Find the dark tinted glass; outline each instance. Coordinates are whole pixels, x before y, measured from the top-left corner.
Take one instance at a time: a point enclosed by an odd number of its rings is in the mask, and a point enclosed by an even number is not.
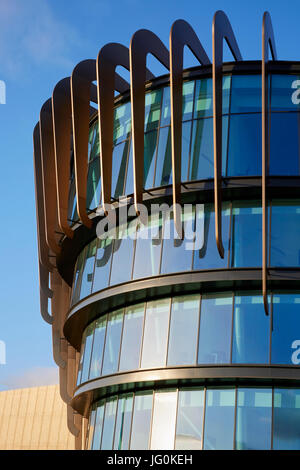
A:
[[[272,204],[271,240],[271,257],[270,264],[273,266],[300,266],[300,247],[299,243],[300,231],[300,201],[278,201],[274,200]]]
[[[300,390],[289,388],[274,389],[274,405],[273,428],[273,449],[278,450],[300,450]]]
[[[159,139],[156,164],[155,187],[163,186],[168,185],[172,183],[172,172],[171,149],[171,131],[170,127],[165,127],[160,129],[159,135]]]
[[[148,133],[144,135],[144,188],[152,188],[154,179],[155,159],[157,140],[157,130]]]
[[[80,293],[80,299],[81,299],[89,295],[91,292],[93,278],[95,259],[96,249],[97,243],[97,239],[96,239],[88,245],[86,249],[85,254],[86,255],[82,275],[82,279]]]
[[[262,244],[262,210],[257,203],[253,202],[250,208],[250,203],[236,202],[233,204],[232,215],[232,231],[231,254],[231,265],[234,267],[254,267],[261,266],[262,260],[261,248]]]
[[[131,106],[130,102],[128,102],[119,106],[115,108],[114,115],[114,145],[116,145],[129,137],[131,130]]]
[[[299,175],[300,148],[299,139],[300,113],[271,113],[271,128],[270,151],[270,174],[273,175],[289,175],[287,176]]]
[[[257,112],[261,112],[261,75],[233,75],[232,78],[231,101],[231,113],[240,113]]]
[[[87,192],[87,196],[86,203],[87,209],[91,210],[97,208],[100,203],[101,192],[100,169],[100,160],[99,156],[89,163],[88,171]]]
[[[112,168],[112,186],[111,193],[113,198],[117,199],[124,194],[125,177],[126,173],[127,162],[129,145],[129,141],[128,140],[114,147],[113,151]]]
[[[162,93],[162,89],[159,89],[146,93],[145,98],[145,132],[155,129],[159,126],[160,122],[161,107]]]
[[[300,83],[298,75],[271,75],[271,105],[272,111],[296,111],[300,109]]]

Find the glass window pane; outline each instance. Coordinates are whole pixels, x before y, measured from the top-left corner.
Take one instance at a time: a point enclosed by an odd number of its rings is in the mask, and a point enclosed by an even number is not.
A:
[[[83,266],[84,268],[85,254],[86,250],[84,248],[79,255],[77,259],[74,277],[72,295],[72,305],[79,301],[80,297],[81,282],[82,276]]]
[[[230,388],[226,389],[209,389],[208,387],[206,394],[205,424],[204,427],[204,449],[211,450],[229,450],[233,449],[234,429],[235,393],[235,390]]]
[[[107,287],[109,282],[110,269],[111,265],[112,251],[112,245],[113,241],[111,237],[106,237],[108,238],[98,240],[98,244],[97,248],[95,264],[94,277],[93,283],[92,292],[96,292],[101,290]]]
[[[239,388],[237,398],[236,436],[236,450],[268,450],[271,446],[271,430],[272,408],[272,389]]]
[[[196,80],[195,98],[194,115],[194,119],[205,117],[213,115],[213,108],[212,85],[212,79],[205,79]],[[229,111],[229,102],[230,90],[231,76],[223,76],[223,103],[222,101],[223,108],[222,113],[226,115]]]
[[[229,135],[228,152],[228,161],[227,176],[252,176],[261,175],[261,150],[262,146],[261,137],[261,114],[230,115]]]
[[[93,406],[90,413],[89,421],[88,438],[86,443],[86,447],[89,451],[92,447],[92,445],[94,434],[94,429],[96,413],[96,407],[94,404]]]
[[[77,211],[77,206],[76,189],[75,180],[74,167],[72,167],[71,172],[71,174],[69,186],[68,209],[68,221],[71,222],[71,225],[75,222],[79,220],[78,214]],[[74,158],[73,156],[70,158]]]
[[[101,450],[111,450],[113,447],[113,440],[115,423],[116,413],[117,401],[117,397],[113,397],[106,401],[104,418],[103,431],[101,445]]]
[[[132,144],[132,140],[129,140],[129,147],[130,147],[128,160],[126,176],[126,186],[125,193],[126,195],[133,194],[134,190],[133,175],[133,155]]]
[[[198,360],[198,364],[209,364],[213,363],[220,364],[230,362],[231,324],[232,326],[232,294],[216,294],[214,295],[206,295],[202,296],[201,304],[199,341]]]
[[[237,202],[233,203],[232,216],[231,267],[257,267],[261,266],[262,260],[262,210],[259,206],[260,203],[253,201],[250,208],[249,203]]]
[[[99,131],[98,120],[94,122],[90,128],[89,134],[88,151],[88,155],[89,155],[88,159],[89,163],[97,157],[99,157],[100,152]]]
[[[97,377],[100,377],[101,373],[102,360],[103,356],[103,351],[105,338],[105,334],[107,321],[107,314],[105,316],[97,320],[95,324],[95,329],[92,354],[89,378],[93,379]]]
[[[164,366],[166,361],[168,328],[169,321],[170,299],[162,299],[164,300],[152,301],[147,303],[145,322],[142,358],[141,367],[143,368]]]
[[[133,401],[133,394],[123,395],[120,399],[119,397],[118,403],[115,434],[114,441],[114,450],[128,450],[129,448],[130,433]]]
[[[228,264],[229,233],[230,219],[230,204],[224,203],[222,210],[222,237],[224,249],[224,259],[221,258],[218,251],[215,240],[215,219],[214,204],[197,204],[196,223],[196,235],[194,252],[193,269],[196,270],[207,269],[226,268]]]
[[[98,207],[100,203],[101,193],[100,167],[100,160],[99,156],[90,162],[88,168],[87,191],[87,196],[86,203],[87,209],[92,210]]]
[[[249,364],[260,363],[265,364],[269,363],[270,320],[270,317],[265,315],[262,296],[258,295],[236,295],[234,305],[234,318],[233,343],[232,362],[237,363],[251,363]]]
[[[134,403],[134,407],[131,438],[130,447],[131,450],[147,450],[149,446],[149,436],[151,420],[152,406],[153,398],[153,394],[148,392],[142,392],[135,395]]]
[[[300,113],[271,113],[271,127],[270,150],[270,174],[273,175],[289,175],[287,176],[299,175],[299,166],[300,152],[299,137]]]
[[[240,113],[257,112],[261,112],[261,75],[233,75],[232,78],[231,101],[231,113]]]
[[[160,260],[162,244],[162,217],[152,215],[148,219],[148,227],[141,224],[137,226],[136,242],[133,277],[134,279],[157,275],[159,274]]]
[[[147,189],[153,187],[155,163],[155,159],[157,143],[157,136],[158,132],[155,130],[144,135],[144,187]]]
[[[88,245],[85,254],[86,254],[84,264],[82,275],[82,279],[80,293],[80,299],[81,299],[91,294],[91,291],[93,278],[95,259],[96,250],[97,242],[97,238]]]
[[[300,450],[300,389],[279,388],[274,390],[274,405],[273,428],[273,450]]]
[[[185,390],[179,391],[176,433],[175,440],[175,449],[182,450],[198,450],[202,449],[202,435],[203,421],[204,399],[204,389],[194,389],[192,390]]]
[[[96,419],[95,422],[94,435],[92,445],[92,450],[100,450],[101,437],[102,433],[103,422],[104,412],[105,400],[101,400],[97,405]]]
[[[193,115],[193,111],[194,93],[195,82],[193,81],[183,82],[182,99],[182,120],[184,121],[192,119]]]
[[[300,109],[299,96],[299,83],[296,82],[300,79],[299,75],[271,75],[271,107],[272,111],[296,111]]]
[[[133,253],[134,245],[134,241],[136,226],[133,221],[133,224],[123,225],[117,228],[116,238],[113,245],[113,257],[112,264],[110,281],[110,285],[113,285],[125,282],[131,280],[132,274]]]
[[[91,356],[92,347],[93,343],[93,338],[95,325],[95,321],[88,326],[86,330],[85,345],[82,373],[81,379],[81,383],[85,382],[88,380],[89,376],[89,372]]]
[[[119,371],[139,369],[139,365],[141,348],[141,344],[143,328],[144,314],[144,303],[132,307],[128,307],[125,312],[124,321],[122,340],[122,346],[120,358],[120,362]]]
[[[188,172],[189,160],[190,150],[191,132],[192,122],[184,122],[182,125],[182,138],[181,159],[181,181],[183,182],[188,181]]]
[[[192,211],[186,211],[182,216],[184,239],[179,239],[174,226],[173,212],[172,214],[164,213],[163,241],[161,269],[161,274],[181,272],[191,270],[192,266],[193,247],[194,245],[191,239],[195,232],[194,224],[195,216],[194,206]]]
[[[80,360],[78,365],[78,369],[76,386],[80,385],[81,381],[82,372],[84,355],[85,343],[87,331],[87,329],[85,329],[82,336],[81,349],[80,356]]]
[[[124,194],[125,180],[127,161],[129,145],[129,141],[127,139],[126,141],[114,147],[113,151],[112,164],[112,179],[111,194],[113,198],[117,199]]]
[[[300,293],[296,294],[279,294],[273,295],[273,316],[272,343],[271,362],[274,364],[292,364],[296,365],[300,364],[300,333],[300,311],[299,307],[300,301]]]
[[[155,392],[151,438],[151,443],[150,448],[154,450],[157,449],[165,449],[167,450],[174,449],[174,442],[176,418],[177,398],[177,391],[164,391],[162,392]]]
[[[172,169],[171,146],[171,128],[169,127],[160,128],[157,156],[155,182],[154,186],[157,187],[168,185],[172,183]]]
[[[182,296],[174,298],[172,304],[169,339],[168,356],[167,365],[186,365],[195,364],[196,360],[197,341],[197,337],[199,314],[200,295],[191,295],[189,296]]]
[[[118,370],[118,366],[120,345],[123,317],[123,310],[118,310],[118,311],[110,313],[108,317],[107,331],[106,336],[104,358],[102,371],[102,375],[112,374]]]
[[[162,89],[159,89],[146,93],[145,98],[145,132],[156,129],[159,125],[160,121],[161,103],[162,95]]]
[[[114,145],[116,145],[129,137],[131,130],[131,106],[130,102],[128,102],[119,106],[115,108],[114,113],[114,135],[113,139],[114,141]]]
[[[271,266],[300,266],[300,246],[299,242],[300,232],[300,201],[287,201],[273,201],[272,206],[271,237]]]
[[[192,143],[191,148],[191,160],[189,174],[189,180],[197,180],[209,178],[213,178],[214,174],[214,161],[213,138],[213,118],[208,119],[199,119],[193,121]],[[225,174],[226,168],[227,138],[228,131],[227,133],[228,118],[223,116],[222,147],[222,173]]]
[[[163,97],[162,106],[161,119],[160,126],[165,126],[170,125],[171,108],[170,101],[170,87],[165,87],[163,90]]]

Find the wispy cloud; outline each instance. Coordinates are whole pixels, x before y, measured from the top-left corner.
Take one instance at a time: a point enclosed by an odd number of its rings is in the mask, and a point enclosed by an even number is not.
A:
[[[0,381],[0,389],[7,389],[23,388],[39,386],[44,386],[49,385],[58,384],[59,380],[57,367],[33,367],[35,368],[28,369],[17,375],[7,375],[5,379]]]
[[[74,64],[71,59],[72,55],[72,49],[77,46],[80,42],[77,31],[68,24],[62,21],[56,16],[51,8],[51,3],[46,0],[1,0],[0,5],[0,58],[1,70],[11,78],[16,75],[19,80],[21,74],[28,73],[32,67],[45,63],[54,65],[58,67],[70,67]]]

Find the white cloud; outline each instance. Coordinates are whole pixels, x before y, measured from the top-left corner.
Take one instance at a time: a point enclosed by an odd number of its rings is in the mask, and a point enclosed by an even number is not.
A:
[[[0,385],[2,389],[7,389],[25,388],[30,387],[51,385],[58,384],[59,380],[58,369],[57,367],[33,367],[35,368],[28,369],[17,375],[7,375],[5,379],[0,381]]]
[[[69,25],[57,18],[51,8],[51,4],[46,0],[1,0],[0,7],[0,58],[1,70],[9,76],[19,79],[21,74],[28,73],[33,65],[46,63],[54,66],[72,68],[73,63],[71,59],[73,49],[81,43],[77,31]]]

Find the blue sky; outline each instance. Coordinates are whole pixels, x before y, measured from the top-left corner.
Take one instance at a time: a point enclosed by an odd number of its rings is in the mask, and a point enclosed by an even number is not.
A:
[[[65,0],[0,0],[0,79],[6,81],[6,105],[0,104],[0,157],[1,173],[0,196],[1,213],[0,252],[1,257],[0,280],[0,340],[6,343],[7,365],[0,365],[0,390],[11,388],[52,383],[57,382],[57,372],[52,358],[51,327],[42,321],[39,311],[38,273],[32,148],[32,131],[38,119],[40,108],[52,93],[55,84],[62,78],[70,75],[75,65],[83,59],[96,57],[100,47],[109,42],[120,42],[128,46],[133,33],[140,28],[152,29],[167,45],[169,32],[172,22],[179,18],[186,19],[193,27],[211,58],[211,23],[214,12],[222,8],[229,17],[234,30],[244,59],[261,59],[261,25],[263,12],[267,10],[271,13],[277,46],[278,58],[284,60],[300,60],[298,26],[300,6],[290,0],[285,2],[281,0],[244,2],[233,0],[220,1],[182,0]],[[166,72],[151,57],[147,65],[157,74]],[[185,66],[195,65],[187,52]],[[230,60],[229,52],[224,58]]]

